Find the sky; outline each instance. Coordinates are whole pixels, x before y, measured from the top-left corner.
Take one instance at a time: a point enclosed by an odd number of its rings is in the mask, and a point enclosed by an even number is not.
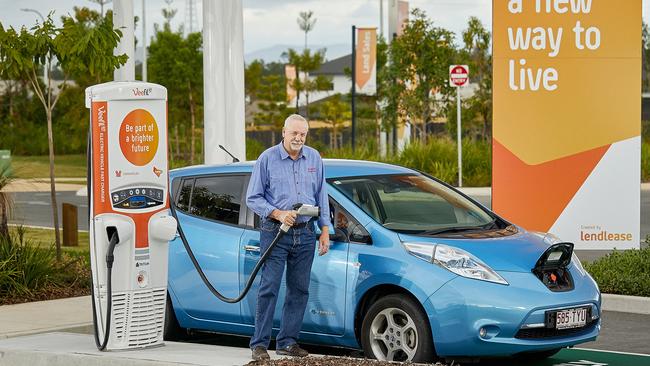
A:
[[[299,29],[296,20],[300,11],[312,10],[317,20],[314,30],[307,35],[309,44],[319,46],[351,43],[351,26],[380,26],[379,7],[380,1],[384,1],[384,19],[388,12],[388,0],[243,0],[244,52],[248,53],[280,44],[284,45],[301,46],[304,42],[304,33]],[[477,16],[487,28],[491,27],[492,13],[491,0],[409,0],[410,9],[416,7],[422,9],[436,25],[453,31],[459,38],[470,16]],[[99,11],[100,7],[95,1],[87,0],[0,0],[0,22],[4,27],[12,26],[18,28],[24,25],[28,27],[34,25],[39,16],[32,12],[20,11],[21,8],[35,9],[46,16],[50,11],[54,11],[54,18],[60,23],[60,15],[71,13],[74,6],[85,6]],[[154,30],[154,23],[162,24],[164,20],[161,9],[168,7],[167,2],[171,1],[171,8],[177,9],[177,13],[172,22],[172,29],[179,29],[185,23],[189,23],[188,0],[145,0],[147,36],[152,37]],[[643,0],[643,17],[646,21],[650,13],[650,0]],[[143,0],[134,0],[134,13],[141,17]],[[195,0],[196,6],[198,26],[202,25],[201,12],[201,0]],[[140,38],[143,33],[140,22],[135,30],[136,38]],[[112,8],[112,2],[104,6],[104,9]],[[387,30],[387,21],[384,20],[384,29]]]

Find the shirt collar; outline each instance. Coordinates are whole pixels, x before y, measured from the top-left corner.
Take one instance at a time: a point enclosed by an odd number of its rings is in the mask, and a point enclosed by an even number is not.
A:
[[[289,154],[286,150],[283,145],[283,141],[282,141],[277,145],[280,153],[280,156],[282,160],[283,160],[287,158],[291,159]],[[298,159],[305,158],[306,158],[303,153],[303,152],[304,149],[302,147],[299,153],[298,158]]]

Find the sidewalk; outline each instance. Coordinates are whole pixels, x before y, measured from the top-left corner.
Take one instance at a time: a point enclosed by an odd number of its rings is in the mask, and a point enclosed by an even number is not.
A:
[[[15,179],[3,190],[7,192],[50,192],[50,183],[49,178],[35,178],[33,179]],[[86,184],[80,184],[77,182],[85,182],[86,178],[56,178],[55,181],[56,190],[59,192],[64,191],[77,191],[83,187],[85,190]],[[68,182],[74,182],[72,183],[66,183]]]

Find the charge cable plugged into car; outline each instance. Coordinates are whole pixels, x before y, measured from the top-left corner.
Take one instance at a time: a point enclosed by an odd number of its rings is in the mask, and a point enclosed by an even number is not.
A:
[[[171,214],[178,222],[177,230],[181,240],[196,270],[204,283],[211,293],[220,300],[229,303],[236,303],[242,300],[248,293],[257,274],[266,260],[270,255],[272,251],[282,237],[287,233],[291,226],[283,223],[275,237],[269,246],[264,252],[258,261],[253,270],[242,292],[236,297],[232,298],[222,295],[211,283],[203,271],[190,246],[175,211],[174,204],[170,204],[170,210]],[[292,207],[298,216],[318,217],[320,213],[320,209],[316,206],[299,203]]]

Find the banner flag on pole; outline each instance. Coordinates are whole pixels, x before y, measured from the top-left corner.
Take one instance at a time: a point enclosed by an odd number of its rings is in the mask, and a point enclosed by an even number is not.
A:
[[[376,28],[357,28],[356,60],[354,61],[356,68],[355,87],[357,92],[361,94],[372,95],[376,95],[376,53],[377,37]]]

